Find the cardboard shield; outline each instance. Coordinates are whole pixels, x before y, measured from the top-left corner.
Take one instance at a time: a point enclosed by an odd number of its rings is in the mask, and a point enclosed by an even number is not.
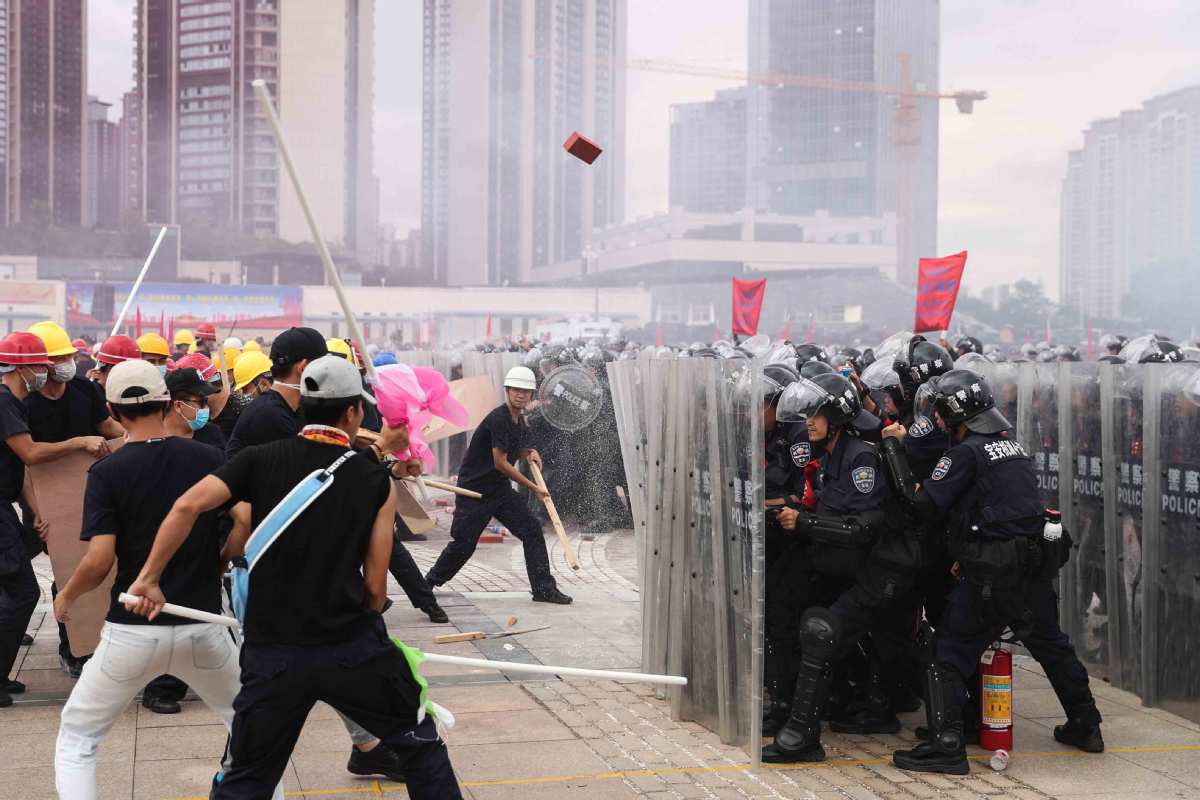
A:
[[[86,552],[89,544],[80,540],[84,494],[88,469],[96,460],[85,453],[73,453],[62,459],[29,467],[30,478],[33,482],[42,516],[49,524],[47,544],[55,582],[60,587],[65,586]],[[79,598],[72,608],[66,626],[72,654],[77,657],[91,656],[98,644],[101,630],[110,604],[110,595],[116,571],[115,565],[100,586]],[[119,446],[119,440],[109,444],[114,449]]]
[[[470,418],[469,427],[461,428],[442,419],[435,417],[424,426],[421,433],[426,442],[430,444],[457,434],[472,430],[496,407],[497,387],[489,376],[481,375],[452,381],[449,385],[451,395],[467,409]]]
[[[418,501],[414,496],[408,483],[404,481],[393,481],[396,487],[397,512],[413,534],[424,534],[435,528],[435,523]]]

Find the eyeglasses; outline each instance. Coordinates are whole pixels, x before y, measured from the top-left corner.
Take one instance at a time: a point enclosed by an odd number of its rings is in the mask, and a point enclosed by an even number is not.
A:
[[[185,405],[198,411],[200,409],[209,407],[207,398],[179,398],[178,401]]]

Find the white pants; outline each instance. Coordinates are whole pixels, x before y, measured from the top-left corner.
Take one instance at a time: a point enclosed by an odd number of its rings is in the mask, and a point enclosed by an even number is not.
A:
[[[152,678],[169,673],[187,683],[230,729],[233,718],[233,701],[240,689],[239,652],[227,628],[213,624],[195,624],[172,626],[104,623],[100,643],[85,667],[62,712],[55,757],[56,787],[62,800],[96,800],[96,756],[99,744],[128,705]],[[276,787],[274,800],[283,800],[282,785]]]

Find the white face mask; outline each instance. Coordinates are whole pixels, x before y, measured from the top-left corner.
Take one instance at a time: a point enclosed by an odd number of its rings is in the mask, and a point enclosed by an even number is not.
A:
[[[54,380],[59,383],[66,383],[72,380],[77,374],[77,365],[73,359],[68,361],[56,364],[53,368]]]

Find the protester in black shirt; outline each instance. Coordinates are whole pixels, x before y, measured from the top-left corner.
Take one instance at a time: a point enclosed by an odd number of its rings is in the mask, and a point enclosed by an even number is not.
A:
[[[451,531],[451,540],[426,577],[431,586],[440,586],[451,580],[470,558],[486,525],[494,517],[522,542],[534,602],[569,604],[573,599],[559,591],[551,572],[541,524],[510,484],[514,481],[543,498],[548,494],[515,469],[512,462],[522,458],[541,467],[541,457],[528,441],[528,426],[522,412],[532,398],[536,383],[535,375],[527,367],[514,367],[505,378],[506,403],[491,412],[474,432],[459,471],[459,486],[483,494],[482,499],[460,497],[456,502]]]
[[[0,500],[0,707],[11,705],[11,695],[24,691],[25,686],[9,677],[28,624],[41,593],[25,549],[21,525],[11,505],[21,496],[32,511],[35,530],[44,539],[49,529],[41,518],[33,484],[26,480],[25,466],[52,461],[74,452],[85,451],[96,457],[108,451],[104,439],[92,436],[75,437],[57,443],[35,442],[29,434],[28,412],[23,400],[44,386],[51,363],[43,343],[35,334],[21,332],[11,334],[0,341]]]
[[[300,397],[299,380],[304,368],[311,361],[327,354],[326,340],[315,329],[294,327],[278,335],[271,346],[271,354],[273,383],[271,389],[265,392],[242,411],[227,445],[227,455],[232,457],[245,447],[297,436],[304,423],[300,410]]]
[[[327,356],[309,363],[300,379],[307,425],[298,436],[247,449],[180,498],[161,527],[149,560],[130,592],[143,598],[133,609],[154,617],[167,599],[162,584],[165,566],[186,538],[197,515],[232,502],[250,502],[256,528],[278,503],[313,472],[340,463],[325,490],[282,530],[265,531],[274,541],[254,562],[246,608],[242,656],[243,688],[238,698],[231,745],[233,768],[215,788],[214,798],[259,798],[280,779],[311,707],[320,699],[361,723],[398,754],[411,798],[461,798],[447,754],[430,717],[417,724],[418,686],[403,655],[389,640],[379,611],[385,603],[395,501],[388,473],[370,458],[347,454],[363,417],[364,396],[357,371],[345,360]]]
[[[56,782],[60,797],[94,797],[96,792],[96,754],[99,744],[147,678],[166,673],[182,676],[229,727],[233,718],[232,704],[240,685],[236,646],[223,626],[160,615],[152,620],[131,613],[117,599],[140,572],[151,550],[158,527],[177,499],[220,465],[224,457],[218,450],[181,437],[167,436],[163,420],[170,406],[170,395],[156,366],[142,360],[115,365],[106,383],[106,396],[113,414],[127,432],[127,441],[111,456],[95,464],[88,473],[81,538],[89,543],[85,556],[55,602],[55,617],[65,622],[76,599],[97,587],[117,563],[109,611],[95,658],[89,661],[63,709],[56,750]],[[221,564],[217,515],[214,510],[194,517],[178,559],[163,572],[160,583],[182,604],[215,614],[221,611],[220,586]],[[275,786],[275,797],[282,798],[282,787]],[[258,797],[271,795],[269,786]]]
[[[195,369],[188,368],[173,370],[166,375],[166,385],[171,396],[171,404],[165,422],[169,435],[192,439],[216,448],[221,451],[223,461],[227,443],[220,429],[211,420],[207,399],[219,392],[211,383],[205,381]]]

